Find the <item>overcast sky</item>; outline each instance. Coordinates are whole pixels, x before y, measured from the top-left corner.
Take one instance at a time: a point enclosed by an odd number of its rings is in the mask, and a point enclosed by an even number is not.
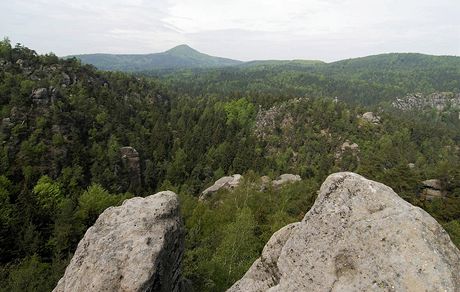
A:
[[[53,52],[60,56],[72,54],[104,52],[109,53],[147,53],[164,51],[176,45],[185,43],[204,53],[243,60],[262,59],[318,59],[328,61],[388,52],[417,52],[440,55],[460,55],[460,0],[149,0],[0,0],[0,37],[8,36],[14,43],[19,42],[41,53]]]

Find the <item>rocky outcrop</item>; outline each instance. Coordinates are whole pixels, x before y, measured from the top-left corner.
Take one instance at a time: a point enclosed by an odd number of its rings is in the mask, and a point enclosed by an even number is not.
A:
[[[411,110],[420,110],[426,108],[432,108],[441,111],[448,107],[460,108],[460,93],[444,92],[438,92],[426,95],[419,93],[410,94],[402,98],[398,98],[392,103],[393,107],[406,111]]]
[[[377,115],[372,112],[365,112],[361,117],[363,120],[369,123],[375,124],[376,125],[380,124],[381,119],[380,116]]]
[[[353,173],[346,172],[330,175],[322,185],[316,202],[301,222],[289,225],[274,234],[265,247],[260,258],[254,263],[241,280],[234,284],[228,291],[417,291],[460,291],[460,251],[456,248],[443,228],[426,212],[402,200],[391,188]]]
[[[172,192],[166,191],[144,198],[137,197],[127,200],[119,207],[110,207],[103,212],[92,227],[88,229],[84,237],[80,242],[74,255],[62,278],[53,291],[57,292],[66,291],[180,291],[181,282],[179,269],[184,248],[184,230],[179,211],[178,196]]]
[[[279,187],[288,183],[296,182],[297,181],[301,181],[301,179],[300,175],[288,174],[281,174],[276,180],[272,181],[273,188],[274,187]]]
[[[254,133],[257,138],[263,141],[270,142],[272,136],[281,136],[285,140],[289,141],[292,135],[292,131],[295,129],[299,122],[296,115],[294,114],[292,109],[301,103],[309,100],[306,98],[295,98],[274,106],[268,109],[263,109],[260,107],[255,119]]]
[[[239,174],[235,174],[231,176],[225,176],[217,180],[214,184],[203,191],[199,198],[201,200],[202,200],[206,199],[209,195],[218,191],[221,189],[231,189],[235,188],[240,185],[241,182],[243,177]]]
[[[34,104],[38,106],[44,106],[50,104],[54,104],[55,100],[57,99],[59,94],[57,89],[51,86],[48,88],[42,88],[34,89],[31,94],[30,97],[33,103]]]
[[[134,148],[129,146],[124,147],[120,148],[120,152],[121,158],[123,162],[129,171],[130,181],[130,185],[131,189],[141,185],[141,172],[140,159],[138,151]]]
[[[349,152],[351,153],[351,155],[359,160],[359,156],[358,155],[360,151],[359,146],[357,143],[353,143],[348,140],[346,140],[340,147],[336,152],[335,155],[336,161],[341,159],[343,157],[344,153]]]
[[[440,180],[438,179],[430,179],[422,182],[422,188],[421,195],[423,199],[431,200],[435,198],[442,198],[443,196],[442,185]]]

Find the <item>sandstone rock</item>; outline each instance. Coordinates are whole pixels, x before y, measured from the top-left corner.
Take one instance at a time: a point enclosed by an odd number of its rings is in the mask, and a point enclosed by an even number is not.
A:
[[[353,143],[348,140],[347,140],[339,147],[341,148],[337,150],[335,154],[336,160],[337,160],[341,159],[343,155],[346,151],[350,151],[352,155],[358,159],[359,160],[358,154],[360,150],[359,151],[359,146],[357,143]]]
[[[392,104],[392,106],[399,109],[404,111],[415,110],[420,110],[426,108],[432,108],[437,110],[442,111],[447,108],[453,108],[460,109],[460,93],[446,92],[436,92],[431,94],[426,95],[419,93],[408,94],[407,96],[401,98],[397,98]]]
[[[422,184],[424,187],[433,189],[440,190],[442,189],[441,185],[441,181],[438,179],[430,179],[422,182]]]
[[[460,253],[441,226],[426,212],[402,200],[391,188],[353,173],[346,172],[330,175],[322,185],[316,202],[300,223],[288,226],[275,233],[263,250],[261,258],[257,260],[243,277],[228,290],[231,291],[429,291],[460,291]]]
[[[442,191],[434,189],[426,188],[427,189],[423,189],[421,194],[422,198],[428,200],[432,200],[435,198],[443,198],[444,196]]]
[[[63,276],[53,291],[180,291],[180,272],[179,268],[184,247],[184,229],[179,213],[179,205],[177,195],[170,191],[166,191],[144,198],[137,197],[127,200],[119,207],[110,207],[103,212],[92,227],[88,229],[84,237],[80,242],[74,255]]]
[[[235,174],[231,176],[225,176],[219,179],[211,186],[203,191],[199,198],[201,200],[203,200],[209,195],[216,192],[221,189],[232,189],[236,187],[240,184],[242,180],[242,176],[239,174]]]
[[[362,115],[362,119],[370,123],[375,124],[380,124],[381,118],[377,115],[372,112],[367,112]]]
[[[121,158],[124,163],[130,172],[130,184],[131,188],[134,188],[141,185],[141,172],[140,159],[138,151],[135,148],[128,146],[120,148],[120,152]]]
[[[20,66],[21,69],[24,64],[24,60],[20,59],[18,59],[15,63]]]
[[[294,182],[299,181],[301,181],[301,177],[299,175],[289,174],[283,174],[279,176],[277,180],[272,181],[272,185],[275,187],[280,187],[280,186],[285,184]]]
[[[430,179],[422,182],[422,190],[421,195],[423,199],[431,200],[435,198],[440,198],[444,197],[444,194],[443,194],[441,181],[438,179]]]

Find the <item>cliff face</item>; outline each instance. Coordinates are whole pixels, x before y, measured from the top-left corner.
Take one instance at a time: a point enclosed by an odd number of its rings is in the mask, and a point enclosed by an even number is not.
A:
[[[265,247],[260,258],[254,263],[241,280],[234,284],[228,291],[421,291],[460,291],[460,253],[441,226],[426,212],[402,200],[391,188],[353,173],[338,173],[329,176],[322,186],[318,197],[314,205],[301,222],[288,225],[275,233]]]
[[[183,238],[184,230],[179,212],[179,205],[177,195],[172,192],[166,191],[144,198],[137,197],[125,201],[122,206],[108,208],[99,217],[96,222],[86,233],[84,237],[80,242],[74,255],[63,277],[53,291],[57,292],[64,291],[181,291],[180,265],[184,248]]]
[[[438,92],[427,95],[419,94],[421,93],[410,94],[402,98],[398,98],[391,104],[396,108],[407,111],[408,110],[419,110],[427,108],[432,108],[437,110],[442,111],[449,107],[456,108],[460,108],[460,94],[456,93],[448,92]]]

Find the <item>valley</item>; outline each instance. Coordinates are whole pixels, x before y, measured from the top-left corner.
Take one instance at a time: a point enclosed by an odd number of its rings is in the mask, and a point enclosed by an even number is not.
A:
[[[242,62],[205,55],[187,46],[179,46],[163,53],[148,55],[84,55],[61,59],[52,53],[41,55],[20,44],[14,46],[6,39],[0,42],[0,268],[0,291],[50,291],[57,285],[84,235],[104,210],[134,197],[147,197],[161,191],[171,191],[177,194],[184,225],[184,247],[181,273],[195,291],[225,291],[239,281],[244,284],[244,275],[258,258],[272,235],[282,227],[302,220],[314,205],[322,184],[333,172],[353,172],[388,186],[404,200],[398,207],[413,205],[427,211],[445,229],[455,245],[460,247],[460,57],[401,53],[384,54],[329,63],[318,61],[266,61]],[[226,177],[220,187],[213,187],[216,181]],[[364,184],[359,177],[357,184]]]

